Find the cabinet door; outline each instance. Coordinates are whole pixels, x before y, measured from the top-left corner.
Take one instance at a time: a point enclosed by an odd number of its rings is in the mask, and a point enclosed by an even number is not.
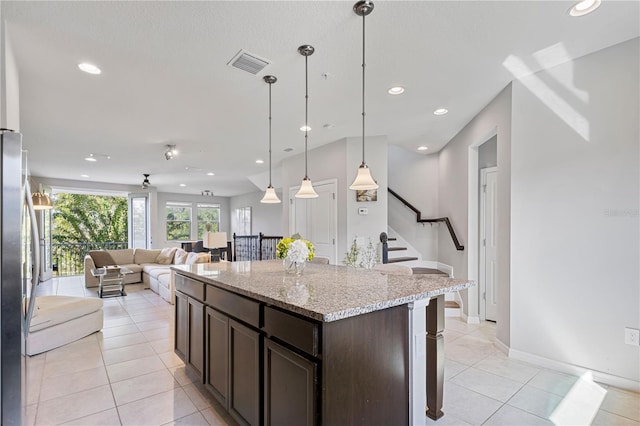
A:
[[[228,408],[229,380],[229,346],[228,342],[229,334],[228,330],[229,324],[229,318],[225,315],[212,309],[207,307],[205,311],[206,337],[205,345],[206,351],[205,384],[209,390],[227,410]]]
[[[187,362],[188,342],[189,331],[188,326],[188,312],[189,308],[187,296],[179,292],[175,292],[175,324],[174,339],[175,341],[174,346],[175,352],[183,361]]]
[[[261,414],[261,382],[260,377],[261,337],[259,333],[240,324],[230,319],[229,324],[229,349],[230,373],[229,382],[230,386],[229,393],[229,412],[240,424],[259,425]]]
[[[270,340],[265,339],[264,375],[265,401],[265,425],[314,425],[318,423],[316,410],[317,390],[317,364]]]
[[[188,362],[187,364],[192,367],[202,380],[204,369],[204,304],[188,297],[188,302],[189,314],[188,318],[189,322],[189,337],[187,358]]]

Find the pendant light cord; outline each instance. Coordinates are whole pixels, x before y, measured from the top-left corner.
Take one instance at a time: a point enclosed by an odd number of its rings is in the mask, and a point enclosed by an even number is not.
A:
[[[305,57],[305,178],[303,179],[308,179],[307,166],[307,161],[308,139],[308,128],[309,130],[308,121],[308,54]]]
[[[365,70],[366,66],[365,59],[365,13],[362,17],[363,21],[362,29],[363,27],[362,48],[362,166],[366,165],[365,164],[365,115]]]
[[[272,187],[272,117],[271,108],[272,104],[271,97],[271,93],[272,83],[269,83],[269,187]]]

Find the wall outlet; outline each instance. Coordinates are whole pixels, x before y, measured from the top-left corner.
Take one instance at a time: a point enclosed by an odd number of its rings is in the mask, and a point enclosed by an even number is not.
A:
[[[625,344],[637,346],[640,346],[640,330],[627,327],[625,327]]]

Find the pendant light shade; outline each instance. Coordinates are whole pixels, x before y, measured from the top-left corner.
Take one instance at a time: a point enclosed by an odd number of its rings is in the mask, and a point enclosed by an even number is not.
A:
[[[369,167],[363,162],[359,167],[357,171],[357,175],[354,181],[348,189],[355,190],[366,190],[377,189],[379,186],[374,180],[371,175]]]
[[[296,198],[316,198],[319,196],[314,189],[312,185],[311,180],[306,176],[302,181],[299,191],[295,195]]]
[[[268,186],[263,197],[260,202],[263,203],[280,203],[281,201],[278,197],[276,193],[274,188],[272,186]]]
[[[363,20],[362,55],[362,162],[357,171],[356,178],[350,186],[349,189],[354,190],[367,190],[376,189],[380,186],[375,181],[371,175],[371,173],[365,161],[365,74],[365,17],[373,11],[374,5],[372,1],[366,0],[360,0],[353,7],[354,12],[359,16],[362,16]]]
[[[314,189],[311,181],[308,176],[307,171],[308,132],[309,128],[308,123],[308,56],[312,55],[315,49],[309,45],[303,45],[298,48],[298,52],[305,57],[305,135],[305,175],[303,179],[299,190],[295,195],[296,198],[316,198],[319,196]]]
[[[33,206],[34,210],[48,210],[53,208],[53,204],[49,196],[45,194],[38,191],[39,192],[32,193],[32,198]]]
[[[280,203],[281,201],[278,197],[272,185],[272,152],[271,143],[272,127],[271,123],[272,119],[271,108],[272,104],[271,99],[271,90],[272,84],[276,83],[278,79],[274,76],[268,75],[263,77],[263,79],[269,86],[269,154],[269,184],[267,188],[263,197],[260,202],[263,203]]]

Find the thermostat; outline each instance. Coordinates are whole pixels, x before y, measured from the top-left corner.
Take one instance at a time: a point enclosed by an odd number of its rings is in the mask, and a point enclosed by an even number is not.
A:
[[[362,207],[358,208],[358,214],[361,215],[367,215],[368,213],[368,209],[365,207]]]

